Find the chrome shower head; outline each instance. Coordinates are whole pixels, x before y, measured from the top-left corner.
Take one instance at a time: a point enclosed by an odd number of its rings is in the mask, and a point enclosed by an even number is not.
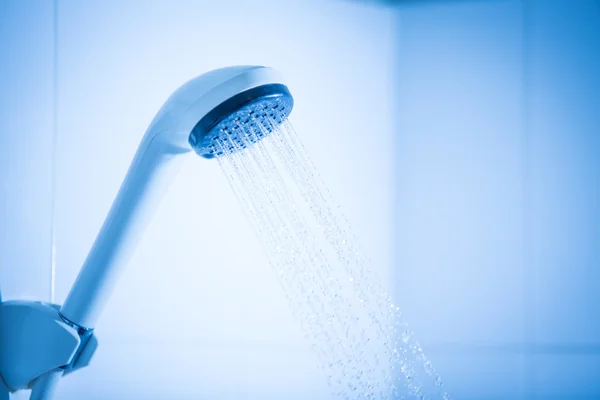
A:
[[[293,99],[287,87],[279,82],[255,87],[235,95],[220,104],[204,116],[196,125],[190,134],[189,141],[196,153],[206,158],[213,158],[226,152],[233,152],[245,149],[248,143],[252,143],[271,133],[275,126],[284,122],[291,112],[293,105]]]

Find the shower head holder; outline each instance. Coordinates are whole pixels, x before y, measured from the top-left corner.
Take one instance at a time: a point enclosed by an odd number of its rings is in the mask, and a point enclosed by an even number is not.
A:
[[[97,347],[98,342],[92,331],[82,332],[59,316],[59,306],[41,302],[16,300],[0,303],[0,400],[8,400],[8,392],[12,392],[33,387],[39,377],[50,371],[60,371],[61,375],[76,371],[88,365]]]

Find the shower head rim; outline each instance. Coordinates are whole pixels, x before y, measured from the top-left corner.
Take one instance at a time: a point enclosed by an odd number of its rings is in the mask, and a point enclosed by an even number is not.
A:
[[[187,151],[193,150],[189,139],[194,127],[212,110],[232,97],[251,89],[265,85],[274,84],[285,84],[284,80],[277,70],[269,67],[247,65],[241,66],[227,67],[210,71],[190,80],[178,88],[167,100],[163,105],[148,128],[145,139],[147,143],[156,136],[160,137],[159,141],[169,146]]]
[[[213,133],[222,123],[233,115],[253,105],[264,103],[271,99],[281,100],[283,106],[277,110],[278,116],[283,120],[287,119],[293,107],[293,98],[287,86],[281,83],[268,83],[251,88],[236,94],[227,99],[216,106],[203,117],[195,126],[189,136],[189,143],[200,156],[209,159],[214,158],[213,154],[206,149],[210,147],[211,142],[214,138]],[[272,117],[274,109],[268,111]]]

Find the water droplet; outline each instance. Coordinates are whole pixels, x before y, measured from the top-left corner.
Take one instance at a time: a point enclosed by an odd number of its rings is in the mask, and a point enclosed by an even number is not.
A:
[[[408,331],[404,331],[401,338],[404,343],[408,343],[410,339],[410,333]]]

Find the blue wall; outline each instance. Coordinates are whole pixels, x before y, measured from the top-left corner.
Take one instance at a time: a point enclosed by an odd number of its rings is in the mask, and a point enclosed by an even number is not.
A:
[[[396,186],[395,279],[399,301],[447,383],[448,388],[457,398],[547,399],[591,399],[600,397],[600,268],[600,5],[599,1],[535,0],[527,1],[413,1],[398,9]]]

